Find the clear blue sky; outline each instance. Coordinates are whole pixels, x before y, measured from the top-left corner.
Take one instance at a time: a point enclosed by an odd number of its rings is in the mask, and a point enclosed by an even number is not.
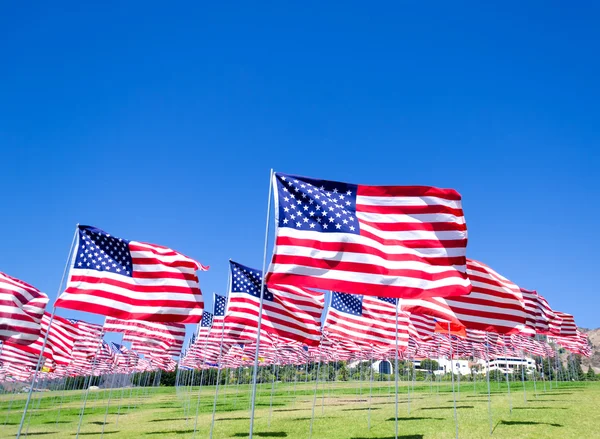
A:
[[[599,6],[594,2],[516,2],[493,6],[459,2],[319,3],[257,3],[131,2],[5,3],[0,18],[0,106],[1,190],[0,271],[22,278],[55,297],[75,224],[92,224],[120,237],[167,245],[212,266],[200,276],[203,293],[224,292],[229,258],[254,267],[261,266],[269,169],[321,178],[369,184],[416,184],[455,188],[462,194],[469,231],[468,255],[488,264],[523,287],[539,290],[556,309],[574,314],[579,326],[599,327],[598,296],[600,117]]]

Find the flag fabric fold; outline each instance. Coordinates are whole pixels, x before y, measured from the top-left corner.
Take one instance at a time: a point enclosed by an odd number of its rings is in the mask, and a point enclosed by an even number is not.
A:
[[[470,285],[466,272],[467,229],[461,203],[461,196],[455,190],[416,186],[368,186],[314,179],[274,173],[276,236],[275,248],[267,279],[268,284],[287,285],[338,291],[355,294],[392,297],[441,297],[469,294]]]
[[[78,226],[76,253],[73,258],[66,289],[57,300],[56,306],[129,320],[144,320],[148,321],[198,323],[201,318],[203,303],[196,271],[208,269],[198,262],[167,247],[122,239],[111,235],[97,228],[89,226]]]

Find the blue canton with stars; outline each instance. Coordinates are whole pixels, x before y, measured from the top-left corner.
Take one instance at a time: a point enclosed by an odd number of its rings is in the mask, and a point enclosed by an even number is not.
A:
[[[381,300],[381,301],[389,303],[395,305],[397,304],[397,299],[395,298],[381,297],[377,297],[377,299]]]
[[[362,306],[363,296],[359,295],[336,292],[332,292],[332,299],[331,306],[335,309],[342,312],[353,315],[358,316],[362,316]]]
[[[101,230],[94,227],[86,226],[79,226],[79,243],[74,264],[74,268],[109,272],[129,277],[132,277],[132,258],[129,249],[129,241],[120,238],[114,237]]]
[[[224,316],[227,302],[227,297],[218,295],[215,294],[214,307],[214,315],[217,316]]]
[[[200,324],[201,327],[212,327],[213,321],[213,314],[205,311],[203,311],[202,316],[202,318]]]
[[[313,179],[276,173],[276,182],[278,198],[278,208],[279,226],[303,230],[331,233],[347,233],[356,234],[360,233],[358,220],[356,216],[356,203],[357,185]]]
[[[230,261],[231,275],[231,292],[241,292],[246,293],[258,298],[260,297],[260,292],[262,275],[261,271],[247,267],[232,261]],[[264,301],[265,300],[273,301],[273,294],[265,287]]]

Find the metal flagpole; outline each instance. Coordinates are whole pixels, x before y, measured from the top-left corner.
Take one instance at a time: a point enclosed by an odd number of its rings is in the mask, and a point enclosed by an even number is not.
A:
[[[411,367],[413,364],[410,358],[412,357],[408,356],[406,357],[408,357],[407,362],[408,360],[407,369],[407,413],[410,414],[410,405],[411,381]]]
[[[94,369],[96,365],[97,361],[97,356],[103,343],[100,342],[94,355],[90,371],[90,381],[89,381],[86,389],[83,403],[79,418],[78,426],[76,435],[76,439],[78,439],[83,418],[89,393],[89,388],[91,387]],[[101,338],[102,338],[104,334],[102,331]]]
[[[450,351],[451,373],[452,380],[453,402],[454,415],[455,427],[455,435],[456,439],[458,439],[459,435],[458,419],[457,416],[456,398],[454,386],[454,372],[453,351],[451,333],[451,325],[448,321],[448,334],[450,346]]]
[[[324,415],[324,405],[326,388],[326,384],[328,379],[329,371],[329,362],[325,362],[327,363],[324,363],[325,368],[325,372],[322,387],[322,410],[321,414]]]
[[[488,412],[490,432],[490,435],[492,435],[493,429],[492,413],[491,404],[490,377],[490,371],[489,358],[490,360],[488,344],[489,340],[486,332],[486,340],[485,345],[486,349],[487,377],[488,402]]]
[[[21,434],[24,423],[26,417],[32,394],[34,385],[37,378],[42,361],[44,352],[56,310],[54,306],[51,315],[43,342],[38,360],[32,379],[19,427],[16,435],[16,439],[20,439]],[[67,271],[73,252],[74,245],[76,240],[79,224],[77,224],[63,272],[62,278],[58,288],[56,300],[61,293]]]
[[[274,360],[272,366],[272,383],[270,401],[270,405],[268,421],[268,426],[270,429],[272,413],[273,402],[273,398],[275,382],[275,374],[276,360]],[[277,348],[275,348],[275,359],[277,355]]]
[[[525,377],[524,372],[526,361],[525,355],[523,350],[521,350],[521,353],[525,362],[521,367],[521,373],[522,381],[524,396],[524,403],[527,403],[527,399],[525,383]]]
[[[101,439],[102,439],[105,431],[105,427],[109,410],[110,403],[111,401],[115,378],[115,374],[113,372],[110,387],[106,408],[104,419],[102,427]]]
[[[320,370],[321,360],[321,353],[319,349],[319,358],[316,377],[314,395],[313,400],[312,413],[309,432],[309,439],[312,437],[313,426],[314,420],[314,413],[317,395],[317,391],[318,387]]]
[[[213,407],[213,411],[210,431],[209,435],[209,439],[212,439],[213,435],[214,426],[216,409],[219,388],[220,382],[220,375],[222,367],[221,366],[223,345],[224,335],[224,329],[226,325],[222,324],[222,330],[219,350],[219,354],[217,366],[217,371],[216,386]],[[229,291],[231,287],[231,277],[228,273],[227,287],[227,291]],[[216,295],[213,295],[214,299],[216,300]]]
[[[371,369],[370,378],[370,389],[369,396],[368,415],[368,430],[370,430],[371,422],[371,409],[372,399],[373,377],[373,345],[371,345],[371,354],[370,371]]]
[[[505,360],[507,369],[506,374],[506,380],[508,388],[509,409],[510,413],[511,415],[512,413],[512,402],[510,390],[510,381],[508,375],[508,359],[506,347],[506,340],[503,334]]]
[[[259,358],[259,352],[261,333],[262,315],[264,300],[266,263],[269,228],[270,222],[271,196],[273,189],[273,168],[270,172],[268,203],[267,210],[265,234],[264,244],[262,273],[260,294],[259,309],[257,328],[257,338],[253,374],[253,383],[251,399],[251,408],[249,432],[249,439],[252,439],[253,433],[255,413],[256,393],[257,378]]]
[[[239,388],[241,373],[241,366],[238,366],[237,369],[237,378],[236,391],[233,406],[234,410],[236,407],[236,405],[238,397],[239,392]]]
[[[399,305],[400,299],[396,299],[396,304],[395,327],[395,439],[398,439],[398,414],[399,410],[398,408],[399,404],[398,397],[398,348],[398,333],[399,325],[398,321],[399,317]]]
[[[203,379],[204,375],[205,367],[202,367],[201,370],[200,383],[197,400],[196,410],[196,414],[194,426],[194,431],[191,439],[195,438],[196,433],[197,431],[198,419],[200,403],[200,398],[201,390],[203,383]]]

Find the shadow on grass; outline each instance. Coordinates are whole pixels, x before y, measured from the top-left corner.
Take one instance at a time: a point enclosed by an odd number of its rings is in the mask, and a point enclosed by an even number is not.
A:
[[[567,408],[565,407],[543,407],[539,406],[541,407],[513,407],[513,410],[567,410]]]
[[[342,409],[342,411],[362,411],[375,410],[379,410],[382,408],[375,407],[373,408],[356,408]]]
[[[253,436],[264,437],[286,437],[288,436],[286,432],[255,432],[254,431]],[[234,437],[247,437],[248,433],[243,432],[245,433],[237,433],[232,436]]]
[[[546,425],[556,427],[563,427],[563,425],[561,424],[555,423],[551,423],[532,421],[509,421],[501,420],[498,424],[510,426],[531,425]]]
[[[28,431],[27,436],[34,435],[43,435],[59,433],[57,432],[29,432]]]
[[[178,418],[173,418],[159,419],[155,419],[148,421],[151,422],[157,422],[174,421],[185,420],[189,418],[184,417],[180,417]]]
[[[271,406],[271,404],[269,403],[256,403],[256,406]],[[272,406],[284,406],[287,404],[279,403],[273,403]]]
[[[448,409],[452,409],[455,407],[451,406],[441,406],[439,407],[425,407],[418,409],[421,410],[433,410]],[[471,409],[475,407],[471,405],[470,405],[457,405],[456,408],[459,409]]]
[[[287,412],[298,411],[309,410],[307,409],[303,409],[299,408],[297,409],[276,409],[272,411],[277,412]]]
[[[82,436],[100,435],[105,434],[103,435],[119,433],[118,429],[117,431],[104,431],[103,433],[101,432],[80,432],[79,435]],[[78,433],[73,433],[72,436],[76,436],[77,434]]]
[[[75,422],[73,421],[64,420],[61,420],[57,421],[46,421],[42,423],[44,424],[69,424]]]
[[[190,429],[186,430],[170,430],[162,431],[150,432],[146,432],[145,435],[157,435],[176,434],[187,434],[192,433],[195,431],[193,429]]]
[[[218,421],[225,421],[242,420],[248,420],[251,418],[247,417],[231,417],[229,418],[219,418],[215,420]]]
[[[424,420],[445,420],[445,418],[433,417],[418,417],[414,416],[416,417],[397,417],[398,421],[405,421]],[[392,417],[393,418],[388,418],[387,421],[395,421],[396,418]]]
[[[399,439],[424,439],[424,436],[420,434],[416,434],[412,435],[403,435],[397,436],[397,437]],[[396,436],[391,436],[387,437],[379,438],[380,439],[396,439],[396,437]],[[370,439],[372,438],[362,437],[353,437],[350,439]]]

